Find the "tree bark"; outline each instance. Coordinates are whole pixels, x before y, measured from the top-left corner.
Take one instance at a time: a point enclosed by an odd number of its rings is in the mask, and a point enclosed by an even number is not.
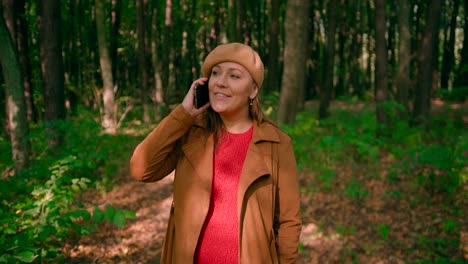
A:
[[[24,90],[21,73],[21,67],[17,57],[14,43],[6,26],[4,18],[0,14],[0,43],[3,43],[0,47],[0,63],[3,73],[3,77],[5,81],[5,88],[6,108],[10,139],[12,147],[12,157],[14,164],[14,169],[16,173],[28,165],[30,153],[29,130],[25,103]]]
[[[112,0],[111,24],[110,45],[110,53],[112,69],[112,73],[113,79],[115,84],[118,84],[117,67],[118,69],[118,55],[119,33],[121,21],[121,14],[122,0]]]
[[[418,60],[418,84],[416,90],[412,120],[412,125],[421,126],[426,126],[428,121],[430,111],[431,97],[432,77],[434,49],[434,39],[438,37],[438,32],[441,15],[442,0],[434,0],[430,2],[428,12],[426,19],[426,26],[419,49]]]
[[[441,89],[449,89],[449,83],[450,75],[452,71],[454,62],[455,38],[455,32],[457,25],[457,20],[458,12],[460,4],[460,0],[454,0],[453,3],[453,9],[452,9],[448,32],[448,36],[444,39],[444,45],[442,65],[441,74]]]
[[[105,15],[104,8],[104,0],[96,0],[96,4],[95,8],[96,12],[96,23],[99,51],[101,74],[103,82],[102,98],[103,100],[103,108],[101,124],[105,131],[109,133],[114,133],[116,129],[116,124],[117,122],[115,110],[115,100],[114,85],[112,71],[111,59],[109,55],[108,44],[106,37],[105,23],[104,19]]]
[[[279,91],[280,79],[279,40],[279,10],[280,0],[271,0],[271,17],[269,37],[269,50],[267,66],[267,75],[266,84],[263,88],[264,94],[274,91]]]
[[[360,16],[356,16],[354,24],[353,34],[351,34],[352,42],[351,40],[350,59],[350,91],[346,91],[346,95],[353,94],[357,94],[355,95],[362,96],[357,92],[360,91],[362,74],[359,63],[359,59],[361,58],[362,44],[362,21]],[[361,6],[358,5],[353,13],[357,15],[363,11],[359,10]]]
[[[464,28],[463,30],[464,34],[463,47],[461,51],[461,59],[457,71],[454,83],[454,91],[455,91],[463,87],[468,87],[468,31],[468,14],[468,0],[464,0],[464,10],[465,14],[464,21]],[[467,96],[461,94],[459,100],[464,101]]]
[[[411,85],[410,75],[411,55],[411,38],[409,24],[409,7],[408,0],[399,0],[399,33],[398,70],[396,83],[397,93],[397,101],[403,108],[400,112],[400,118],[407,118],[409,111],[408,101],[409,97],[409,92]]]
[[[349,7],[348,9],[349,0],[348,3],[344,0],[340,0],[339,5],[342,8],[343,12],[338,12],[337,18],[338,24],[338,44],[336,66],[336,70],[338,74],[331,78],[336,78],[336,83],[333,87],[332,92],[330,95],[330,100],[337,97],[340,97],[346,94],[346,90],[348,87],[347,72],[347,55],[349,58],[349,53],[345,53],[345,46],[348,46],[348,38],[351,34],[352,30],[349,26],[347,22],[350,11]]]
[[[31,70],[30,62],[28,58],[29,47],[27,38],[28,36],[28,32],[27,23],[25,17],[25,0],[3,0],[3,13],[6,23],[18,52],[18,58],[21,66],[25,100],[27,112],[28,120],[32,122],[37,122],[37,113],[34,107],[34,102],[32,97]]]
[[[143,119],[146,124],[150,124],[151,120],[149,112],[150,111],[149,102],[148,87],[149,79],[148,81],[147,52],[147,43],[146,20],[146,16],[145,12],[146,8],[145,0],[137,0],[136,4],[137,18],[137,24],[138,46],[138,57],[139,81],[140,85],[139,86],[139,94],[143,107]]]
[[[375,93],[376,109],[377,121],[380,127],[379,132],[382,132],[389,129],[389,119],[388,114],[386,111],[385,103],[389,100],[388,81],[388,72],[387,65],[388,61],[387,56],[387,48],[385,35],[387,31],[386,29],[385,4],[385,0],[375,0],[375,29],[376,49],[375,76],[376,82]]]
[[[242,15],[244,10],[243,9],[243,1],[241,0],[236,0],[236,34],[237,38],[236,41],[238,42],[245,43],[245,34],[243,26],[244,20],[243,22]]]
[[[152,63],[154,71],[153,75],[154,87],[154,92],[153,99],[154,97],[155,117],[156,120],[160,120],[163,115],[162,111],[164,104],[164,94],[162,80],[162,67],[161,59],[159,55],[160,46],[158,40],[161,34],[158,30],[158,16],[157,7],[153,7],[152,27],[151,37],[152,35],[151,42],[151,54]]]
[[[279,105],[278,121],[282,123],[293,124],[295,121],[299,102],[303,102],[302,98],[297,98],[300,93],[299,89],[304,89],[305,81],[305,70],[307,56],[303,56],[307,53],[308,29],[308,23],[309,1],[295,0],[288,0],[285,21],[286,40],[284,54],[284,68],[282,82],[282,86]]]
[[[329,115],[329,108],[330,104],[331,96],[333,92],[333,78],[335,50],[336,21],[337,17],[336,12],[337,4],[337,0],[331,0],[329,8],[328,26],[327,31],[327,40],[325,60],[324,82],[320,90],[320,97],[319,114],[318,112],[319,119],[326,119]]]
[[[61,20],[61,9],[59,0],[44,0],[39,2],[39,15],[41,65],[42,75],[44,83],[44,104],[45,110],[44,117],[48,144],[53,150],[57,150],[63,140],[62,132],[58,126],[60,121],[65,119],[64,90],[64,73],[62,57]]]

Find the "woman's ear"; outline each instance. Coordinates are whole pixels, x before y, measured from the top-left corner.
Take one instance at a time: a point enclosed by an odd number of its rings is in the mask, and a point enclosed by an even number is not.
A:
[[[258,90],[258,87],[256,83],[254,83],[254,87],[253,90],[249,96],[250,99],[252,100],[257,96],[259,88]]]

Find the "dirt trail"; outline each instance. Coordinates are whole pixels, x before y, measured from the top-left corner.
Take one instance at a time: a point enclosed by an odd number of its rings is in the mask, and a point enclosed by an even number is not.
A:
[[[87,192],[82,199],[90,206],[97,205],[103,208],[106,204],[110,204],[117,208],[135,211],[137,218],[131,220],[121,229],[107,223],[98,224],[98,229],[89,236],[79,238],[73,241],[68,241],[64,247],[66,255],[66,263],[110,263],[114,264],[121,263],[159,263],[160,254],[165,233],[169,209],[172,201],[172,188],[173,174],[159,182],[147,184],[138,182],[127,176],[125,170],[116,188],[102,196],[95,191]],[[304,223],[301,239],[304,246],[299,263],[314,263],[313,258],[317,259],[322,255],[339,249],[341,244],[337,236],[329,238],[318,231],[318,227],[314,223]]]
[[[439,213],[435,207],[410,208],[406,202],[391,199],[381,200],[388,188],[382,181],[370,180],[365,187],[371,193],[365,200],[358,202],[352,201],[337,192],[318,192],[302,195],[303,223],[299,264],[306,263],[402,263],[412,257],[404,251],[416,244],[415,236],[424,231],[424,225],[437,225],[432,216]],[[98,224],[98,229],[89,236],[81,237],[66,243],[63,248],[66,258],[65,263],[107,263],[111,264],[136,263],[158,263],[164,238],[169,210],[172,199],[172,188],[173,174],[159,182],[147,184],[138,182],[129,177],[127,171],[122,171],[117,182],[117,187],[103,195],[94,190],[85,194],[83,198],[86,204],[103,206],[110,204],[117,208],[135,211],[137,217],[131,220],[121,229],[107,223]],[[468,257],[468,241],[462,241],[459,250],[459,256]],[[390,231],[387,240],[379,238],[383,231],[376,228],[387,226]],[[300,177],[301,186],[309,186],[312,176]],[[466,240],[466,229],[459,234]],[[413,256],[419,254],[416,247]],[[340,188],[338,181],[335,188]]]

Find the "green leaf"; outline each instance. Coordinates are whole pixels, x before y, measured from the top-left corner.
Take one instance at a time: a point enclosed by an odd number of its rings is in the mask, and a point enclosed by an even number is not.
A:
[[[8,263],[9,258],[10,260],[10,255],[8,254],[4,254],[0,256],[0,263]]]
[[[129,210],[124,210],[124,211],[126,218],[135,219],[136,217],[136,212]]]
[[[105,218],[106,218],[108,222],[113,222],[115,213],[115,209],[111,206],[112,205],[106,204]]]
[[[37,256],[38,255],[34,255],[34,252],[28,251],[24,251],[15,255],[14,257],[22,262],[28,263],[32,263]]]
[[[124,211],[122,210],[117,210],[114,215],[113,222],[117,227],[122,228],[126,223],[126,216]]]
[[[93,217],[93,221],[97,223],[101,222],[105,217],[104,213],[96,206],[94,208]]]

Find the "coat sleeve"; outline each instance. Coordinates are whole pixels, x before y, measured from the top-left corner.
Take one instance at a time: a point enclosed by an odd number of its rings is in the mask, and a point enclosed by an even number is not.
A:
[[[195,119],[184,109],[182,105],[179,105],[139,144],[134,151],[130,161],[130,174],[139,181],[148,182],[152,182],[160,180],[166,176],[175,169],[180,151],[178,147],[179,140],[185,135],[192,125]]]
[[[278,196],[278,207],[277,211],[279,224],[277,238],[277,246],[280,263],[295,263],[298,256],[298,252],[299,240],[302,224],[300,209],[300,195],[297,170],[296,161],[291,141],[288,137],[287,144],[280,144],[279,153]]]

